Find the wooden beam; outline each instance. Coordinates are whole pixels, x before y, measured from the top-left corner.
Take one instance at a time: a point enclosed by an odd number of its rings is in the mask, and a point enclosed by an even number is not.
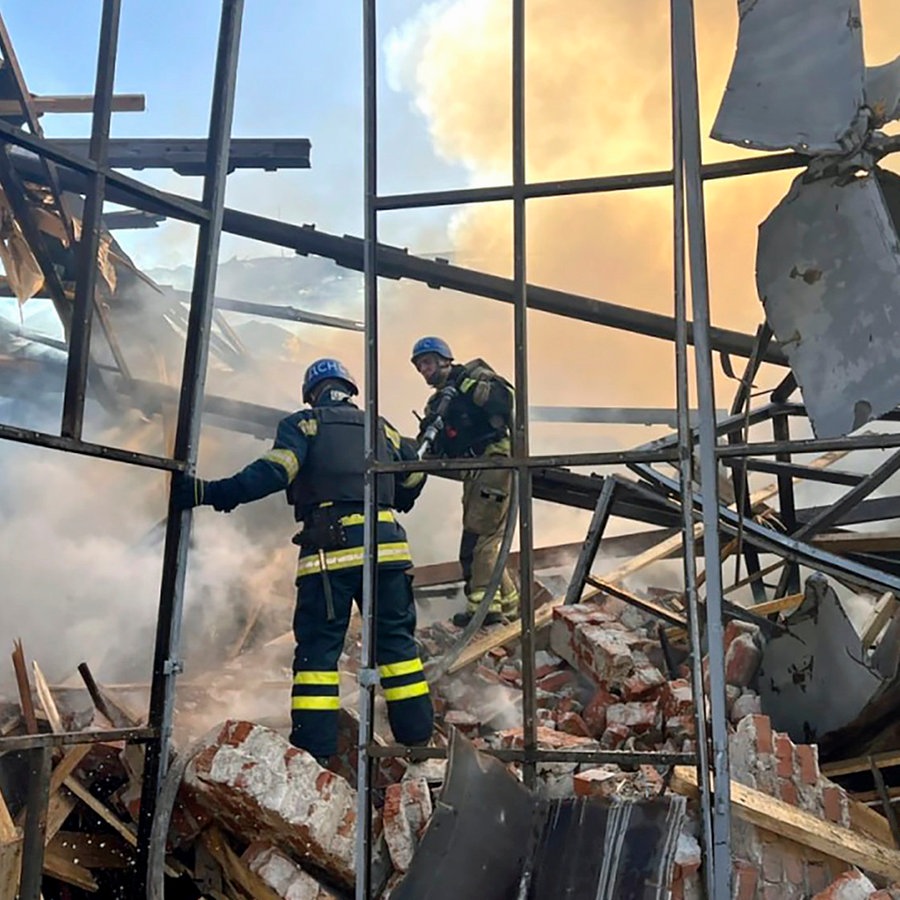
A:
[[[93,109],[93,95],[37,95],[31,94],[32,107],[37,115],[48,113],[91,113]],[[144,94],[115,94],[112,101],[112,112],[136,111],[144,111],[146,107],[146,99]],[[16,100],[0,100],[0,117],[23,115],[22,104]]]
[[[842,532],[817,535],[812,538],[811,543],[823,550],[837,554],[860,553],[892,553],[900,551],[900,534],[887,532]]]
[[[833,779],[839,776],[870,770],[872,759],[882,769],[900,765],[900,750],[892,750],[873,754],[868,754],[844,760],[834,761],[822,764],[820,768],[822,773],[828,778]]]
[[[23,839],[21,833],[16,827],[2,794],[0,792],[0,900],[15,900],[18,894],[20,871],[22,843]]]
[[[687,628],[687,621],[685,617],[652,601],[637,596],[605,579],[599,579],[587,575],[586,582],[606,593],[621,600],[638,609],[673,625],[683,628]]]
[[[89,870],[73,862],[58,852],[55,847],[49,846],[45,849],[43,871],[54,878],[92,893],[99,891],[99,886]]]
[[[886,626],[896,615],[900,606],[895,595],[891,592],[885,592],[878,600],[863,630],[861,642],[864,649],[871,647]]]
[[[222,832],[213,825],[201,834],[201,841],[208,851],[220,865],[227,879],[255,900],[279,900],[279,895],[258,875],[252,871],[230,846]]]
[[[820,818],[737,782],[731,781],[731,805],[737,816],[742,820],[831,857],[857,866],[865,870],[893,881],[900,879],[900,852],[886,847],[866,836],[825,821]],[[694,798],[699,797],[696,769],[678,765],[673,771],[670,787],[676,792]]]
[[[48,684],[36,660],[32,660],[32,664],[37,694],[52,731],[59,733],[65,730],[58,708],[53,698]]]
[[[12,655],[12,659],[23,716],[26,725],[26,729],[29,734],[38,734],[38,728],[27,670],[22,642],[18,638],[14,643],[14,649]]]
[[[52,844],[54,852],[61,857],[77,863],[87,869],[123,868],[133,864],[134,855],[131,848],[126,844],[107,832],[102,833],[71,832],[67,831],[58,833]]]

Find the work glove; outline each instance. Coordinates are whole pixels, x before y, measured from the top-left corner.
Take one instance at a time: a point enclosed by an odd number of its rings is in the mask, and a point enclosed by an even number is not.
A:
[[[188,475],[182,472],[174,472],[172,483],[172,499],[174,507],[179,511],[196,507],[204,504],[206,482],[201,479]]]

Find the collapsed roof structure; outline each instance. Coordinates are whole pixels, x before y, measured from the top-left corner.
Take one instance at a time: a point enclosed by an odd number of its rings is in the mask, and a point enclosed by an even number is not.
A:
[[[237,368],[244,351],[223,310],[363,331],[367,344],[366,410],[378,410],[378,278],[404,279],[509,303],[514,306],[518,407],[513,458],[505,462],[442,461],[372,466],[373,479],[407,465],[444,476],[482,465],[506,465],[517,473],[523,619],[474,638],[439,628],[426,633],[449,741],[421,750],[394,746],[376,735],[371,555],[356,658],[359,716],[347,725],[347,762],[341,775],[320,768],[259,723],[228,721],[175,763],[170,759],[190,513],[167,516],[155,651],[146,716],[132,712],[83,672],[103,727],[87,728],[35,671],[40,723],[20,647],[15,658],[21,703],[0,721],[0,773],[27,754],[27,790],[0,803],[0,892],[35,899],[55,883],[97,892],[97,879],[54,841],[79,802],[124,840],[132,896],[154,896],[159,878],[194,883],[206,896],[359,897],[524,896],[629,897],[705,890],[709,897],[758,896],[788,878],[799,896],[823,890],[833,877],[872,887],[900,880],[900,835],[883,769],[899,763],[895,722],[900,688],[900,536],[856,527],[898,518],[898,499],[872,497],[900,468],[900,435],[870,425],[897,421],[900,389],[896,303],[900,265],[897,177],[877,163],[900,145],[878,129],[900,115],[900,63],[866,68],[857,0],[807,0],[790,8],[771,0],[743,8],[734,68],[712,133],[718,140],[778,153],[710,165],[701,164],[692,3],[672,0],[673,166],[670,171],[537,183],[524,178],[524,1],[513,2],[513,180],[509,186],[399,195],[378,193],[375,0],[365,0],[366,214],[363,238],[340,236],[224,207],[224,179],[235,167],[308,167],[309,140],[232,141],[230,131],[243,2],[224,0],[209,135],[205,141],[111,140],[110,113],[140,106],[140,98],[112,94],[120,2],[104,0],[91,140],[86,142],[46,140],[39,115],[86,101],[32,96],[0,19],[0,160],[5,288],[19,299],[49,296],[65,330],[65,343],[3,325],[4,371],[27,371],[28,382],[66,371],[59,433],[0,424],[3,439],[171,472],[195,466],[201,414],[221,426],[265,438],[284,411],[204,392],[209,356]],[[671,185],[675,307],[670,317],[528,283],[524,224],[529,199]],[[536,310],[668,341],[675,348],[678,405],[667,411],[545,410],[528,406],[528,310]],[[710,325],[703,201],[704,181],[783,169],[804,169],[760,229],[756,279],[766,318],[753,336]],[[366,276],[363,320],[214,296],[219,243],[223,231],[332,261]],[[377,239],[382,211],[508,200],[514,209],[514,277],[506,278],[411,254]],[[651,415],[678,425],[673,435],[629,450],[530,455],[529,420],[559,415],[620,421]],[[156,285],[111,237],[117,227],[151,227],[166,216],[200,227],[191,292]],[[154,417],[178,402],[172,453],[157,455],[84,440],[85,400]],[[535,499],[592,511],[590,527],[561,583],[535,574],[560,563],[560,549],[532,546]],[[115,170],[154,166],[204,176],[202,202],[167,194]],[[684,561],[684,587],[644,597],[623,582],[648,565],[677,555]],[[746,361],[730,408],[716,415],[712,355]],[[796,482],[824,483],[848,490],[830,506],[797,508]],[[521,727],[478,705],[488,685],[515,692]],[[101,781],[116,741],[126,744],[117,811]],[[871,449],[895,451],[867,475],[833,465],[845,456]],[[436,780],[403,763],[450,757],[436,811],[430,794]],[[780,385],[760,405],[752,388],[763,366],[785,371]],[[183,818],[166,858],[167,809],[180,785]],[[452,565],[417,572],[418,589],[459,580]],[[628,559],[601,579],[591,571],[601,549]],[[642,531],[606,538],[613,517],[641,523]],[[726,585],[722,562],[741,556],[747,572]],[[689,844],[684,795],[693,799],[699,843]],[[797,102],[824,82],[827,105]],[[180,391],[153,374],[182,368]],[[272,802],[271,784],[309,814]],[[171,333],[185,333],[183,360],[172,354]],[[692,357],[698,410],[691,412],[688,368]],[[772,834],[791,844],[772,864]],[[772,486],[752,490],[754,472],[774,476]],[[750,606],[727,599],[746,585],[753,596]],[[791,438],[797,423],[808,423],[815,438]],[[884,820],[862,803],[867,795],[886,810]],[[210,857],[221,870],[217,879],[201,874]],[[185,846],[196,850],[193,869],[177,853]],[[508,826],[490,853],[482,827],[494,836]],[[117,865],[98,851],[94,869]],[[105,200],[129,209],[104,215]],[[772,440],[749,439],[768,425]],[[866,610],[854,619],[847,596]],[[517,781],[496,759],[517,767]]]

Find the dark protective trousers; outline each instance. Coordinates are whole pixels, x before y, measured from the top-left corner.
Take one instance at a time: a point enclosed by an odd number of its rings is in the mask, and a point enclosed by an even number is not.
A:
[[[296,645],[292,697],[292,724],[291,743],[318,758],[330,757],[337,752],[338,716],[340,705],[338,664],[350,618],[352,601],[361,604],[363,581],[361,565],[328,572],[335,617],[328,621],[324,581],[320,572],[299,577],[294,623]],[[421,661],[414,640],[416,617],[411,581],[406,569],[380,566],[378,573],[376,620],[376,661],[387,706],[390,725],[396,741],[407,745],[424,743],[431,737],[433,728],[433,708]]]

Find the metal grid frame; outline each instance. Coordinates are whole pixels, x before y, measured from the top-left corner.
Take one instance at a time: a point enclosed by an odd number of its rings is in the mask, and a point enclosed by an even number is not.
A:
[[[207,144],[207,163],[201,203],[171,197],[109,169],[106,164],[121,0],[103,0],[89,159],[55,151],[45,140],[29,107],[29,93],[4,26],[0,20],[0,50],[14,78],[32,134],[0,122],[0,172],[8,197],[24,200],[23,188],[9,158],[10,143],[35,151],[49,179],[61,214],[66,218],[58,187],[56,164],[88,175],[85,211],[69,337],[68,362],[62,421],[59,436],[0,425],[0,438],[169,471],[193,470],[196,460],[223,211],[243,6],[243,0],[223,0]],[[132,206],[200,224],[186,342],[173,458],[134,453],[82,440],[83,411],[90,361],[90,335],[95,296],[100,219],[107,185],[115,185],[129,194]],[[38,900],[40,891],[51,752],[56,746],[112,739],[144,744],[146,749],[134,890],[136,896],[145,895],[151,874],[148,870],[149,838],[161,782],[167,765],[171,741],[175,679],[182,666],[177,660],[191,512],[176,512],[170,500],[168,513],[147,727],[88,733],[38,735],[0,740],[0,751],[23,750],[31,754],[20,890],[21,900]],[[31,218],[25,202],[15,209],[20,222]],[[44,268],[52,289],[55,283],[52,266]]]
[[[192,470],[196,457],[219,239],[222,231],[325,257],[365,273],[367,508],[374,509],[377,479],[405,469],[436,472],[500,465],[517,471],[523,623],[524,749],[494,752],[501,759],[520,762],[531,784],[539,762],[654,762],[664,765],[694,761],[699,765],[707,894],[711,897],[730,897],[728,768],[722,640],[710,640],[711,715],[706,722],[703,703],[696,703],[698,734],[708,734],[695,757],[674,753],[544,750],[537,746],[535,720],[532,482],[536,471],[556,466],[627,466],[647,475],[650,463],[668,461],[679,465],[679,480],[657,483],[686,500],[671,507],[682,519],[691,648],[699,658],[701,627],[722,638],[719,530],[748,528],[747,520],[720,507],[714,471],[718,460],[736,461],[735,478],[747,481],[741,462],[752,456],[774,456],[781,511],[790,534],[797,526],[793,478],[813,477],[813,470],[791,463],[792,454],[900,446],[900,434],[791,440],[788,417],[805,415],[802,405],[787,402],[797,385],[789,373],[766,406],[743,416],[736,398],[731,417],[716,424],[711,359],[713,349],[747,357],[750,376],[762,360],[784,365],[783,356],[762,331],[756,339],[709,326],[702,184],[707,180],[804,166],[809,159],[793,152],[704,166],[700,157],[693,0],[671,0],[673,170],[533,184],[525,181],[524,86],[525,0],[512,0],[512,184],[508,186],[380,196],[377,191],[377,0],[363,0],[365,220],[364,239],[340,238],[223,207],[243,0],[223,0],[202,202],[161,192],[108,168],[109,124],[120,0],[103,0],[92,135],[87,160],[44,141],[5,28],[0,19],[0,52],[10,62],[31,134],[0,121],[0,173],[12,199],[22,187],[9,158],[9,144],[35,152],[38,170],[57,198],[61,189],[85,193],[85,239],[82,243],[71,327],[63,420],[58,436],[0,424],[0,438],[165,471]],[[513,457],[502,462],[437,460],[393,465],[375,457],[374,427],[378,414],[378,275],[411,278],[514,303],[515,380],[522,414],[516,422]],[[104,198],[200,225],[174,457],[159,457],[83,441],[82,428],[95,284],[96,238]],[[528,442],[527,309],[538,309],[672,341],[675,346],[678,437],[626,451],[530,456]],[[527,199],[672,185],[675,310],[670,318],[527,285],[525,222]],[[44,842],[41,838],[51,748],[114,738],[147,745],[141,810],[136,894],[144,894],[149,880],[147,848],[157,798],[169,751],[190,512],[176,514],[170,507],[166,535],[148,727],[103,732],[39,735],[0,739],[0,752],[16,750],[32,754],[21,897],[38,898]],[[513,201],[514,278],[510,281],[413,258],[377,241],[379,211],[498,200]],[[372,777],[374,760],[391,754],[422,758],[445,755],[441,750],[380,747],[373,744],[375,549],[374,515],[366,520],[357,860],[357,898],[371,897]],[[853,560],[843,559],[795,538],[760,528],[746,536],[786,559],[793,584],[800,563],[854,576],[859,582],[900,589],[900,578]],[[878,472],[849,482],[838,473],[814,474],[834,484],[852,485],[839,508],[857,507],[878,482]],[[702,610],[698,600],[694,546],[702,523],[708,599]],[[699,414],[691,423],[687,387],[689,344],[694,344]],[[772,422],[774,440],[750,442],[740,437],[746,425]],[[699,448],[702,491],[693,496],[693,448]],[[688,321],[684,292],[689,273],[696,320]],[[596,517],[602,521],[616,503],[610,488]],[[705,694],[695,666],[694,696]],[[690,236],[690,255],[685,261],[685,234]],[[715,445],[724,434],[729,445]]]
[[[531,196],[560,196],[618,186],[625,190],[652,182],[653,175],[624,176],[615,180],[586,179],[576,184],[560,183],[529,191],[525,180],[525,0],[512,0],[512,184],[506,187],[379,197],[377,187],[377,0],[364,0],[364,271],[366,340],[365,401],[367,445],[366,520],[359,742],[356,899],[371,898],[373,715],[376,683],[374,628],[377,577],[375,523],[377,477],[403,470],[470,470],[476,466],[444,461],[387,465],[376,458],[375,431],[378,413],[378,212],[443,204],[511,200],[513,205],[513,278],[515,385],[518,400],[511,461],[482,460],[476,468],[502,466],[514,469],[518,493],[523,677],[523,773],[526,784],[534,786],[538,760],[562,761],[568,754],[539,750],[536,730],[535,611],[532,593],[533,557],[532,473],[538,463],[529,455],[527,333],[526,200]],[[672,184],[674,197],[675,331],[678,428],[677,456],[682,496],[691,496],[694,445],[688,389],[688,327],[685,282],[685,217],[690,238],[689,271],[695,317],[692,330],[697,385],[700,470],[702,492],[704,557],[716,562],[706,567],[707,595],[704,620],[709,641],[710,690],[705,692],[700,665],[693,665],[694,697],[709,697],[712,712],[707,723],[703,701],[695,703],[698,735],[710,734],[710,743],[699,739],[696,760],[699,770],[707,894],[715,898],[731,896],[729,765],[725,692],[720,549],[719,543],[715,404],[712,370],[693,0],[671,0],[673,171],[660,180]],[[684,555],[691,644],[695,661],[701,658],[699,602],[694,544],[695,526],[692,505],[683,504]],[[616,462],[637,463],[641,450],[618,453]],[[583,462],[602,466],[605,454],[581,454]],[[553,458],[554,465],[578,465],[576,455]],[[713,777],[719,789],[711,792]]]

